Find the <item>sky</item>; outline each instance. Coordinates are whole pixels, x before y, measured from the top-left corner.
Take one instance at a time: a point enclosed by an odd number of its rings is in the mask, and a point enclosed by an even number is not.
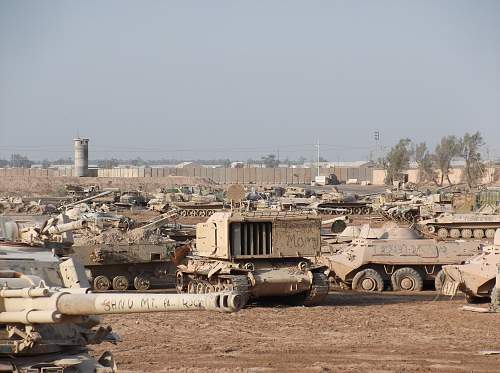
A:
[[[425,141],[432,148],[443,135],[481,131],[491,158],[500,156],[500,0],[439,0],[259,1],[122,0],[46,1],[0,0],[0,157],[9,158],[11,153],[23,153],[33,159],[54,159],[72,156],[72,139],[77,136],[90,138],[90,158],[196,159],[225,158],[244,160],[278,152],[281,158],[314,157],[318,140],[322,156],[332,161],[355,161],[374,157],[406,136],[416,142]],[[380,131],[379,144],[374,139],[374,131]]]

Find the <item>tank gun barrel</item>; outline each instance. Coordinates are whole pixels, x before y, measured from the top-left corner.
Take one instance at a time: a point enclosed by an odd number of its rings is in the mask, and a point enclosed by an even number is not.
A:
[[[178,211],[174,210],[162,215],[161,216],[161,217],[149,223],[135,229],[133,230],[148,231],[153,230],[158,228],[166,224],[168,221],[177,216],[177,212]]]
[[[97,194],[93,196],[88,197],[81,200],[64,205],[62,208],[66,208],[75,206],[79,204],[88,202],[98,198],[103,197],[112,193],[114,191],[109,190]]]
[[[82,219],[76,221],[54,225],[47,228],[44,233],[48,233],[50,235],[55,234],[59,234],[75,230],[84,229],[87,227],[87,221]]]
[[[25,324],[38,323],[59,323],[74,320],[74,317],[97,315],[139,313],[147,313],[173,311],[187,311],[204,310],[224,312],[237,312],[243,305],[242,296],[235,292],[224,292],[201,294],[145,294],[99,293],[68,292],[64,289],[34,288],[8,289],[4,288],[0,290],[0,323],[21,323]]]

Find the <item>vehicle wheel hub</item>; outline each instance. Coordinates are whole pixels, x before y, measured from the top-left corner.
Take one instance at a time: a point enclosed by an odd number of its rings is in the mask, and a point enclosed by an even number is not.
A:
[[[401,281],[401,288],[404,290],[412,290],[414,286],[412,279],[408,278],[403,278]]]
[[[376,284],[374,280],[370,278],[366,278],[361,282],[361,286],[363,290],[368,291],[374,290],[376,286]]]

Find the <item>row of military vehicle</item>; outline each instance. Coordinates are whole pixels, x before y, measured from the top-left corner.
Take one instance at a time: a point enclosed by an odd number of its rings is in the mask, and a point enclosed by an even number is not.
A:
[[[328,278],[357,290],[370,291],[381,291],[385,289],[416,291],[422,290],[426,283],[434,283],[437,289],[441,288],[444,277],[443,266],[462,263],[468,258],[481,253],[482,246],[478,242],[440,241],[423,238],[411,229],[394,227],[379,230],[366,227],[351,237],[350,242],[335,244],[333,250],[319,254],[321,247],[321,221],[316,215],[303,213],[229,211],[217,213],[196,227],[196,244],[191,246],[189,254],[186,245],[178,247],[174,257],[164,243],[135,242],[131,245],[124,244],[84,246],[77,246],[63,253],[83,260],[95,288],[99,290],[125,290],[132,286],[139,290],[147,290],[155,278],[172,279],[174,275],[178,292],[204,293],[227,289],[236,289],[247,294],[249,298],[281,296],[294,303],[315,304],[322,300],[328,292]],[[61,228],[55,228],[50,224],[44,224],[38,231],[42,235],[51,229],[61,234]],[[142,252],[143,262],[131,261],[131,257],[140,258]],[[9,231],[9,224],[4,223],[4,232]],[[97,265],[107,259],[110,265]],[[114,263],[110,263],[111,258],[117,258]]]

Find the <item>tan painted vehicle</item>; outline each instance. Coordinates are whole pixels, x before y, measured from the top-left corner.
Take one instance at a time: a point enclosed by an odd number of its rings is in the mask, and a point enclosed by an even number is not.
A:
[[[101,326],[97,315],[208,310],[227,312],[234,312],[241,308],[241,296],[235,293],[193,294],[154,294],[92,293],[84,273],[84,268],[72,259],[61,261],[49,251],[42,248],[4,242],[0,243],[0,372],[51,373],[115,373],[117,368],[111,353],[106,351],[99,359],[94,359],[89,352],[89,346],[106,342],[117,343],[119,339],[109,326]]]
[[[328,265],[331,271],[329,276],[340,282],[349,286],[354,290],[369,291],[382,291],[390,287],[394,290],[415,291],[421,291],[424,287],[425,282],[433,282],[437,289],[441,288],[444,275],[441,269],[443,265],[461,263],[471,256],[479,253],[480,247],[478,242],[438,241],[431,239],[425,239],[412,229],[395,227],[385,230],[372,229],[368,226],[364,226],[358,238],[349,243],[336,245],[332,245],[332,255],[322,253],[319,262]]]
[[[234,289],[245,292],[250,299],[269,297],[281,297],[282,302],[295,304],[314,305],[320,303],[328,294],[328,279],[324,273],[326,267],[315,264],[307,258],[316,256],[320,250],[320,232],[321,222],[317,215],[269,211],[267,212],[217,212],[204,223],[197,224],[196,246],[192,250],[192,256],[188,256],[186,265],[178,265],[177,278],[177,290],[182,293],[203,293],[228,289]]]
[[[175,241],[169,238],[158,234],[157,230],[176,216],[175,210],[157,218],[145,225],[126,231],[117,228],[99,229],[99,233],[95,233],[93,229],[88,229],[95,221],[80,220],[70,221],[67,215],[61,214],[54,218],[26,219],[15,219],[7,217],[0,217],[0,236],[10,241],[35,246],[43,246],[48,249],[55,250],[56,255],[74,257],[85,266],[88,277],[95,290],[106,291],[111,289],[122,291],[130,289],[147,290],[151,287],[173,287],[175,283],[175,276],[176,266],[189,250],[183,245],[177,245]]]
[[[445,281],[442,290],[443,294],[453,296],[459,290],[466,294],[466,299],[468,303],[475,303],[488,300],[491,297],[492,304],[497,304],[500,299],[497,298],[498,294],[495,288],[497,270],[497,266],[500,265],[500,229],[498,229],[495,234],[493,245],[484,246],[481,253],[469,259],[463,265],[448,265],[443,267],[445,275]]]
[[[153,211],[166,212],[173,208],[177,209],[180,216],[197,216],[206,217],[210,216],[217,211],[224,208],[223,202],[217,201],[217,197],[213,194],[203,194],[201,188],[197,188],[198,193],[193,193],[195,189],[187,187],[177,188],[176,186],[172,188],[162,188],[148,203],[148,208]]]
[[[468,239],[474,238],[479,239],[487,238],[493,240],[496,229],[500,228],[500,215],[494,215],[475,213],[451,214],[445,213],[435,218],[419,221],[417,227],[422,233],[442,239],[450,238],[455,239],[461,238]]]

